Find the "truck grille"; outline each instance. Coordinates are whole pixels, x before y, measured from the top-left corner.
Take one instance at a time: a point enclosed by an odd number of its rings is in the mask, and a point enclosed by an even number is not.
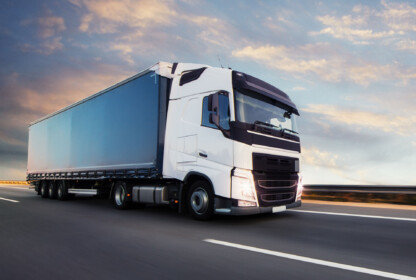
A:
[[[289,188],[296,187],[297,181],[291,180],[258,180],[258,186],[261,188],[271,190],[277,190],[281,188]]]
[[[268,206],[276,206],[288,204],[292,203],[295,201],[297,189],[298,177],[298,173],[270,173],[258,172],[254,171],[253,174],[256,187],[257,194],[259,202],[259,205],[263,207]]]
[[[286,205],[294,202],[296,198],[298,179],[298,159],[285,157],[260,154],[253,154],[253,175],[260,207]]]

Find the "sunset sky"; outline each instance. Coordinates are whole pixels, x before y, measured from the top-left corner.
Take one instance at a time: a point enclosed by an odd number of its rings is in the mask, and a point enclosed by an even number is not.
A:
[[[1,0],[0,5],[0,60],[0,179],[25,179],[27,154],[27,127],[30,122],[88,96],[138,72],[159,61],[200,63],[228,67],[245,72],[269,82],[289,94],[300,110],[299,126],[301,134],[303,181],[308,184],[416,184],[416,1],[211,1],[193,0],[171,1],[113,1],[103,0],[35,1]]]

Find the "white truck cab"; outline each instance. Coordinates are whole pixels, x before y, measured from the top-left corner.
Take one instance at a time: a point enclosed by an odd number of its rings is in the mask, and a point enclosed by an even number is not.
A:
[[[296,122],[298,110],[287,95],[275,87],[249,75],[229,69],[211,67],[204,65],[178,63],[171,71],[172,81],[167,120],[163,166],[163,176],[175,178],[186,183],[192,176],[196,180],[201,177],[208,181],[215,197],[214,212],[224,214],[251,214],[282,211],[288,208],[301,206],[302,186],[299,171],[300,143]],[[209,209],[210,191],[200,190],[190,201],[190,211],[203,213]]]

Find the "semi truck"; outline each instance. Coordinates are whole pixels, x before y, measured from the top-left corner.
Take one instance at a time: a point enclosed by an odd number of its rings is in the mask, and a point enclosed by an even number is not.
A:
[[[239,71],[199,64],[158,62],[151,67],[123,81],[36,121],[29,125],[27,180],[41,197],[62,200],[81,194],[109,197],[116,209],[128,209],[135,203],[144,204],[169,205],[181,212],[187,212],[195,219],[204,220],[212,218],[214,214],[241,215],[282,212],[287,209],[301,206],[302,182],[299,165],[301,148],[296,120],[299,115],[298,109],[286,93],[260,79]]]

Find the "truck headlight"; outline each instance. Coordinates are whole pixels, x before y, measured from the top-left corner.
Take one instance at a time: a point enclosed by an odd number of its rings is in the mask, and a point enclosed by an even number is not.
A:
[[[303,189],[302,177],[303,176],[299,175],[298,184],[297,190],[296,201],[301,200],[301,197]]]
[[[257,206],[257,198],[255,190],[253,176],[250,170],[238,169],[237,168],[233,170],[232,177],[232,188],[231,195],[233,199],[239,199],[238,206]]]

